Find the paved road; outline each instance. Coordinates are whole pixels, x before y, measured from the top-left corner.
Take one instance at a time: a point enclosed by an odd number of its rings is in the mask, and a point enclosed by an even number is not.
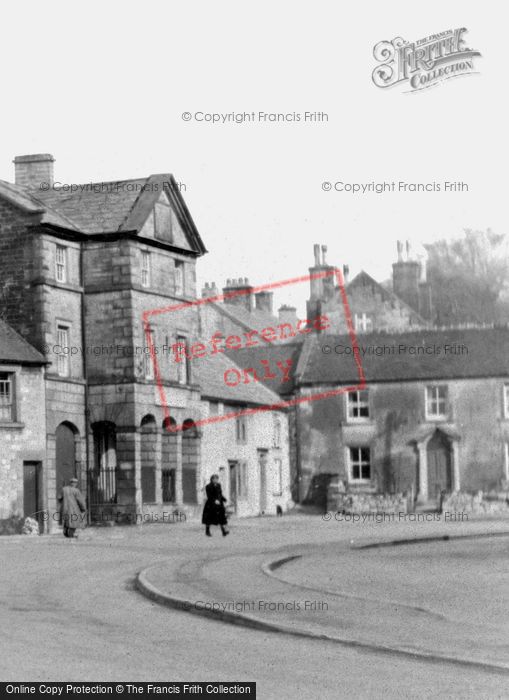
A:
[[[169,561],[151,567],[144,573],[145,581],[196,613],[212,606],[221,614],[233,615],[286,629],[382,649],[502,667],[509,671],[509,617],[507,611],[507,578],[509,574],[509,535],[501,537],[433,542],[353,551],[346,542],[321,545],[285,547],[276,552],[240,552],[221,557],[204,558],[203,552],[196,556],[174,557]],[[284,563],[269,576],[262,569],[270,560]]]
[[[507,677],[343,648],[327,642],[298,639],[234,627],[164,608],[143,598],[132,585],[137,572],[156,561],[190,551],[194,553],[214,547],[219,555],[239,550],[257,550],[310,539],[311,535],[321,542],[351,536],[351,531],[342,531],[304,519],[279,522],[253,520],[238,524],[228,539],[216,537],[206,542],[198,525],[190,524],[92,531],[82,541],[72,542],[59,537],[31,538],[0,538],[0,591],[0,619],[2,626],[0,653],[0,679],[15,681],[109,680],[114,681],[145,680],[165,681],[214,680],[258,681],[259,698],[395,698],[449,697],[454,698],[507,698]],[[365,529],[359,536],[375,534]]]

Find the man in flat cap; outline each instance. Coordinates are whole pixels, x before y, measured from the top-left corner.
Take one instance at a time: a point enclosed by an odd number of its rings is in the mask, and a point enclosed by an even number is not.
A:
[[[86,521],[86,507],[85,500],[78,487],[78,479],[74,477],[70,479],[69,484],[62,489],[62,493],[58,500],[61,502],[60,519],[63,526],[63,533],[65,537],[73,538],[77,528],[81,529],[85,527]]]

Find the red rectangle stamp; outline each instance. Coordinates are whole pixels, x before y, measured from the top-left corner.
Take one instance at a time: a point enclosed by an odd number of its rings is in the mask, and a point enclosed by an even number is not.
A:
[[[249,384],[255,383],[270,388],[266,381],[276,378],[280,385],[289,382],[296,369],[296,363],[289,350],[285,358],[285,340],[327,330],[331,326],[326,313],[311,319],[297,320],[294,326],[289,323],[281,323],[226,336],[220,331],[212,332],[208,337],[190,344],[182,340],[166,347],[170,361],[181,366],[206,361],[209,373],[212,368],[214,382],[223,384],[231,390],[239,387],[239,395],[231,402],[233,410],[194,421],[197,427],[263,411],[282,410],[299,404],[328,398],[346,393],[364,389],[366,385],[356,334],[349,306],[342,274],[338,267],[313,274],[231,292],[148,310],[141,316],[165,423],[171,431],[185,430],[185,426],[175,424],[174,420],[170,421],[170,389],[165,383],[158,358],[158,353],[154,342],[151,323],[154,318],[212,304],[220,304],[244,295],[270,291],[334,276],[339,292],[339,305],[344,319],[351,345],[351,352],[358,378],[358,384],[320,391],[302,396],[292,395],[286,398],[279,396],[276,386],[265,395],[271,399],[252,407],[235,408],[234,404],[242,404],[242,390]],[[236,352],[256,347],[262,350],[269,347],[280,349],[271,365],[270,358],[258,360],[258,367],[244,367],[236,361]]]

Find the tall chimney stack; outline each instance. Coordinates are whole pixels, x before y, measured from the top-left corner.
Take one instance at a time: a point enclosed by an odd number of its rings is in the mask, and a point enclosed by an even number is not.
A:
[[[267,291],[262,291],[255,293],[255,309],[267,312],[271,314],[273,313],[273,292]]]
[[[237,279],[227,279],[226,287],[223,288],[223,295],[226,295],[237,292],[233,297],[223,299],[225,304],[229,304],[243,306],[246,310],[251,311],[254,309],[254,299],[253,288],[249,283],[249,279],[240,277]]]
[[[50,186],[46,190],[54,184],[54,157],[50,154],[34,154],[30,155],[16,156],[13,161],[15,168],[15,184],[32,189],[41,189],[42,182]]]

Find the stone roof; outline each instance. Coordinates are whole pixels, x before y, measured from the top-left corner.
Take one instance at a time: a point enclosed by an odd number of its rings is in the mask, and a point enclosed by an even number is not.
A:
[[[267,328],[276,328],[283,322],[276,316],[267,311],[256,309],[250,311],[242,305],[232,304],[221,302],[207,302],[210,306],[214,307],[217,311],[237,325],[244,331],[256,330],[258,333]],[[294,336],[290,335],[277,341],[279,344],[296,343],[302,343],[305,336],[301,333]]]
[[[493,377],[509,377],[509,327],[487,327],[483,328],[425,329],[419,331],[396,333],[376,333],[364,334],[358,338],[362,366],[367,383],[376,382]],[[349,335],[309,335],[305,342],[297,373],[297,381],[303,385],[332,384],[355,384],[359,382],[359,373],[351,350],[352,344]]]
[[[46,191],[24,187],[0,181],[0,194],[17,206],[32,213],[40,214],[41,222],[91,235],[119,232],[139,232],[146,221],[154,205],[164,190],[167,194],[175,211],[191,241],[196,252],[203,254],[206,249],[179,190],[173,175],[168,173],[153,175],[143,178],[76,185],[76,191],[66,191],[61,187],[57,189],[52,188]]]
[[[0,320],[0,363],[42,365],[46,364],[46,358],[40,353],[10,326],[2,320]]]
[[[290,395],[295,387],[295,376],[303,343],[295,342],[286,342],[288,343],[268,344],[262,346],[239,349],[226,354],[233,359],[237,365],[243,368],[253,368],[259,377],[261,382],[272,391],[284,396]],[[282,381],[284,374],[278,366],[278,361],[284,366],[289,363],[290,381]],[[275,378],[265,378],[267,367],[271,374],[276,374]]]
[[[250,311],[245,307],[239,304],[234,304],[222,302],[210,302],[217,310],[235,323],[241,326],[246,330],[255,330],[260,331],[264,328],[273,326],[279,323],[277,317],[267,311],[256,309]]]
[[[8,200],[18,207],[31,214],[38,215],[41,217],[41,222],[76,231],[78,230],[75,224],[63,214],[54,209],[51,205],[45,203],[40,200],[26,188],[0,180],[0,195]]]
[[[50,190],[36,194],[38,198],[46,205],[63,214],[73,221],[78,229],[89,234],[120,231],[126,222],[148,179],[149,178],[104,183],[90,183],[82,185],[83,189],[75,192],[67,192],[60,190]],[[108,188],[102,191],[102,185]]]
[[[232,368],[241,371],[240,367],[234,360],[234,356],[227,356],[220,353],[213,356],[207,356],[193,360],[193,369],[197,377],[197,381],[201,388],[200,392],[203,397],[222,401],[228,403],[270,406],[281,402],[280,396],[262,383],[253,380],[246,384],[242,381],[238,386],[228,386],[224,380],[224,373]]]

